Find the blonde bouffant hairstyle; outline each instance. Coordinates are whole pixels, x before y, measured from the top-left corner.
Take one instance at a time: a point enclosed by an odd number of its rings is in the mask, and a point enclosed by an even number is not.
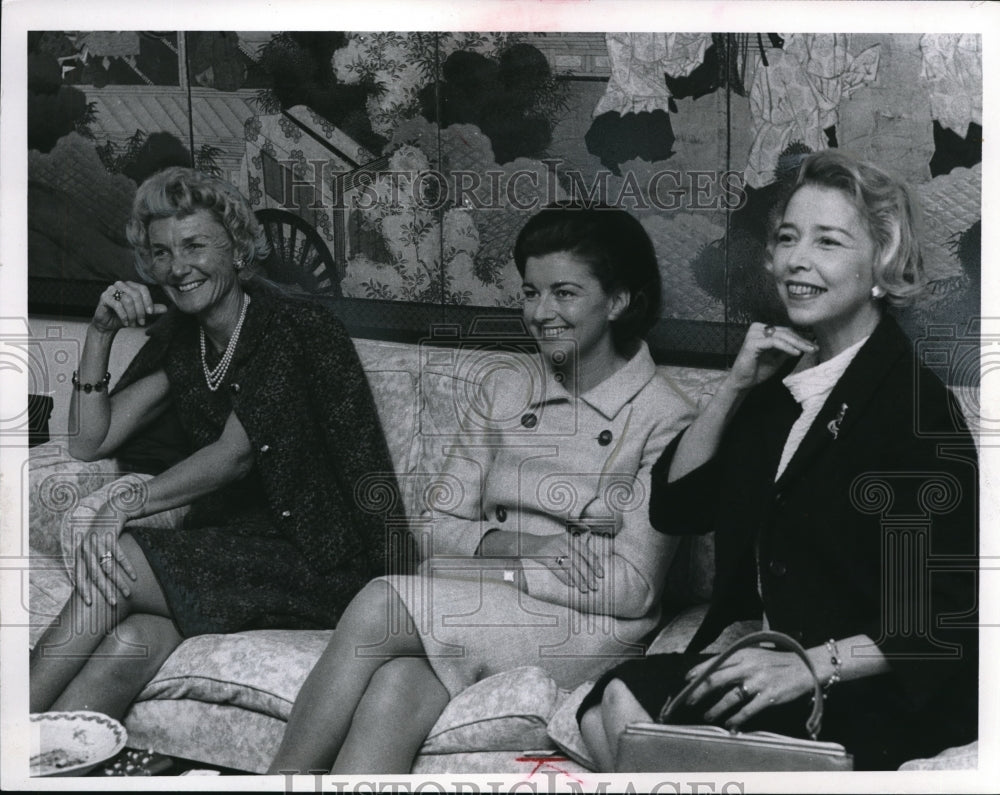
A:
[[[226,231],[232,243],[234,256],[242,265],[240,272],[242,278],[250,278],[267,258],[270,251],[263,228],[243,195],[231,183],[190,168],[170,167],[149,177],[138,188],[133,204],[131,217],[126,226],[126,235],[133,249],[137,274],[145,281],[152,284],[148,230],[150,223],[158,219],[186,217],[200,210],[208,210]]]
[[[909,305],[924,291],[927,280],[923,267],[918,234],[919,218],[917,205],[906,185],[872,164],[860,160],[838,149],[828,149],[804,157],[793,186],[773,215],[768,246],[768,256],[772,254],[782,217],[789,201],[801,187],[809,185],[840,190],[853,203],[875,244],[874,281],[886,294],[881,300],[897,307]]]

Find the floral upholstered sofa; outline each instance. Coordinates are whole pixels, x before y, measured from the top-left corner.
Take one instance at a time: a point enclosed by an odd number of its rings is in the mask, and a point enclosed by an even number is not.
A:
[[[295,695],[333,631],[264,630],[189,638],[180,645],[140,695],[124,719],[130,746],[253,773],[263,773],[277,748]],[[441,716],[417,757],[413,773],[531,773],[543,756],[552,755],[554,766],[568,774],[584,773],[589,763],[573,717],[586,685],[571,692],[560,690],[541,668],[528,666],[486,678],[456,697]],[[374,393],[400,483],[407,516],[418,517],[428,474],[439,471],[442,456],[441,431],[455,426],[455,399],[471,383],[456,351],[358,339],[356,344]],[[72,539],[123,476],[115,461],[79,462],[67,456],[65,438],[54,435],[53,440],[30,450],[30,505],[29,509],[31,644],[35,642],[70,594]],[[684,541],[669,573],[665,626],[652,646],[654,651],[682,650],[700,622],[710,590],[713,552],[711,538]],[[722,374],[718,371],[663,366],[659,370],[695,405],[709,395]],[[974,767],[976,744],[962,749],[953,749],[932,760],[907,763],[917,767]],[[121,335],[114,358],[126,362],[142,342],[142,335]],[[180,519],[181,509],[154,517],[167,528]],[[58,407],[53,418],[54,429],[60,428]]]

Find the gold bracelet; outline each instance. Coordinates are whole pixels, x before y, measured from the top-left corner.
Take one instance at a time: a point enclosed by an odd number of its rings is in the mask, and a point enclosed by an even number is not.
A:
[[[834,668],[833,672],[823,686],[824,691],[829,691],[834,685],[842,680],[841,674],[842,670],[842,660],[839,655],[839,651],[835,639],[829,639],[825,645],[830,654],[830,661]]]

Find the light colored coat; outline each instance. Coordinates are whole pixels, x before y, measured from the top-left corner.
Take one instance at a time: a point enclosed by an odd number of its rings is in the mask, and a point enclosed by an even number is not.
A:
[[[426,525],[414,529],[427,560],[420,576],[390,579],[416,622],[436,673],[453,695],[485,676],[522,665],[541,665],[563,687],[571,687],[605,670],[623,657],[643,653],[642,641],[657,625],[662,584],[676,542],[652,529],[648,516],[651,468],[669,441],[694,418],[691,402],[659,375],[644,343],[627,364],[605,381],[575,398],[534,359],[534,367],[498,368],[463,409],[463,431],[452,444],[437,494],[441,503],[425,515]],[[475,556],[483,536],[491,529],[513,530],[523,534],[546,535],[585,532],[605,536],[600,545],[605,573],[596,590],[585,594],[564,583],[541,561],[523,560],[527,594],[499,578],[492,561]]]

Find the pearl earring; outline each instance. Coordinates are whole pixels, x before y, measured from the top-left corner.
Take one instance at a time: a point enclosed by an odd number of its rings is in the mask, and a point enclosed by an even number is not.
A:
[[[872,298],[876,300],[880,299],[885,296],[886,292],[885,289],[878,285],[874,285],[871,289],[871,294]]]

